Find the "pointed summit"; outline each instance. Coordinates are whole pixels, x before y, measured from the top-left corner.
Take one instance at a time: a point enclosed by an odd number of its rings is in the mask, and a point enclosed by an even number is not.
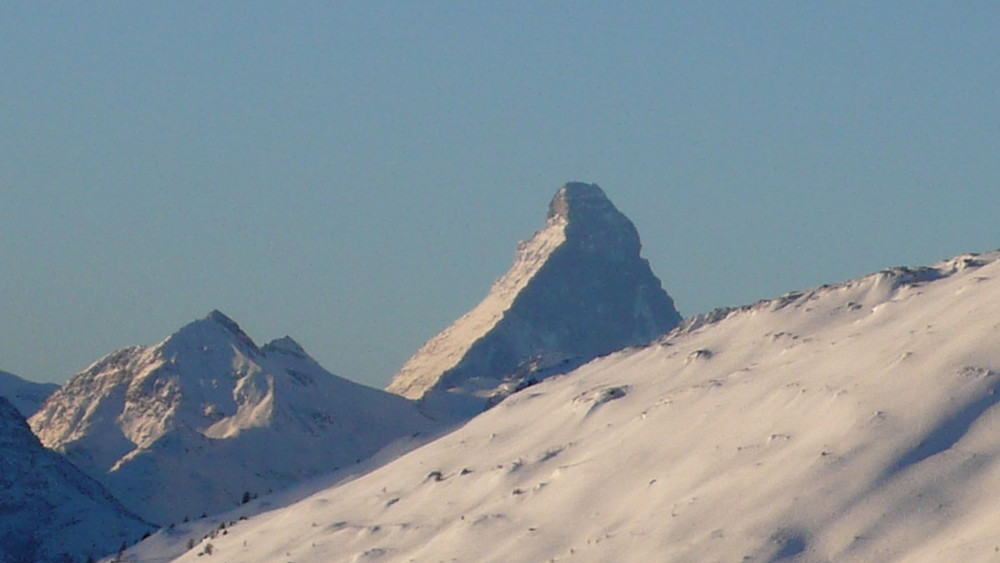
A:
[[[549,205],[548,219],[561,218],[567,221],[573,220],[584,221],[593,219],[598,220],[620,214],[608,198],[603,190],[596,184],[590,184],[579,182],[571,182],[566,184],[556,192]]]
[[[574,213],[583,211],[585,207],[601,207],[605,209],[613,209],[613,206],[602,189],[596,184],[590,184],[579,182],[569,182],[558,190],[550,203],[548,218],[559,216],[569,219],[572,205]]]
[[[443,419],[469,416],[516,389],[542,377],[627,346],[646,343],[676,325],[682,319],[646,261],[640,257],[641,244],[634,224],[613,205],[599,185],[574,182],[561,187],[550,202],[546,225],[529,240],[519,244],[512,268],[494,283],[484,301],[424,345],[402,368],[387,389],[423,403],[426,412]]]
[[[220,344],[228,342],[237,346],[245,353],[252,356],[259,353],[259,348],[249,335],[244,332],[236,321],[218,310],[213,310],[205,317],[187,324],[170,336],[162,345],[168,352],[176,353],[181,352],[189,352],[197,347],[206,350],[212,348],[224,349]]]
[[[617,209],[598,185],[575,182],[571,182],[559,189],[549,204],[548,223],[564,222],[568,243],[578,245],[579,250],[590,252],[601,252],[618,254],[625,258],[631,258],[639,254],[641,246],[638,232],[630,220]]]
[[[308,359],[310,357],[303,347],[291,337],[287,335],[281,338],[276,339],[266,344],[262,347],[262,351],[266,354],[272,354],[276,353],[296,357],[302,359]]]
[[[232,319],[217,309],[213,309],[203,320],[206,321],[210,321],[220,325],[235,333],[242,333],[242,331],[237,323]]]

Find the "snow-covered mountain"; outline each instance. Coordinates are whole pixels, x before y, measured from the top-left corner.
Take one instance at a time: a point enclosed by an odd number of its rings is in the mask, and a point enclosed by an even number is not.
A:
[[[558,190],[551,202],[545,226],[529,240],[519,244],[512,268],[495,282],[484,300],[417,351],[395,376],[387,390],[421,402],[425,411],[440,418],[471,416],[515,390],[552,374],[563,372],[593,358],[632,345],[645,344],[675,326],[682,319],[646,261],[640,257],[640,238],[632,222],[616,209],[597,184],[570,183]]]
[[[328,373],[288,336],[259,348],[231,319],[217,311],[184,327],[159,344],[121,349],[98,361],[62,386],[29,421],[44,445],[60,452],[107,487],[124,504],[149,521],[164,524],[232,508],[250,496],[285,487],[304,478],[358,462],[393,441],[427,429],[429,423],[410,401],[383,391],[363,386]]]
[[[29,381],[7,372],[0,370],[0,396],[9,400],[24,417],[29,417],[37,411],[48,397],[58,389],[58,385],[50,383],[40,383]]]
[[[122,545],[135,543],[154,528],[125,509],[97,482],[77,469],[59,455],[42,447],[19,412],[7,399],[0,397],[0,562],[80,562],[116,552]]]
[[[1000,254],[962,256],[929,268],[899,268],[737,309],[727,309],[690,319],[651,346],[620,351],[514,394],[459,429],[368,474],[226,528],[227,534],[203,541],[179,560],[195,561],[211,542],[214,561],[673,561],[995,561],[1000,547],[1000,496],[1000,424]]]

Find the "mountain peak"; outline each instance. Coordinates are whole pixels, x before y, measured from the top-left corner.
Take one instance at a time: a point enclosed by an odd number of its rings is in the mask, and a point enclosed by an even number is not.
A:
[[[558,190],[549,205],[547,220],[549,225],[561,225],[567,243],[582,252],[601,254],[622,261],[637,259],[641,249],[639,234],[633,223],[617,209],[604,192],[598,185],[571,181]]]
[[[208,344],[221,338],[227,340],[235,340],[247,353],[254,354],[259,352],[257,345],[242,329],[237,322],[218,310],[212,310],[206,317],[192,322],[184,326],[168,338],[164,344],[172,349],[179,347],[193,346],[200,347]]]
[[[266,354],[271,353],[277,353],[305,359],[310,357],[303,347],[291,337],[287,336],[273,340],[262,347],[262,351]]]
[[[494,283],[484,301],[428,342],[405,364],[387,389],[409,398],[422,400],[427,413],[447,418],[469,416],[514,390],[570,366],[630,345],[644,344],[675,326],[681,320],[673,302],[640,254],[641,246],[638,232],[630,220],[616,208],[598,185],[572,181],[560,188],[550,202],[546,223],[532,238],[519,244],[513,266]]]
[[[235,321],[217,310],[185,326],[157,345],[128,348],[110,354],[64,384],[31,419],[32,428],[45,446],[60,451],[147,520],[163,524],[195,514],[217,512],[236,505],[241,491],[255,492],[278,488],[368,457],[398,438],[423,430],[429,423],[412,404],[396,396],[339,378],[318,364],[292,339],[284,336],[258,349]]]
[[[580,182],[569,182],[557,191],[549,205],[548,219],[559,217],[567,220],[576,219],[578,215],[585,215],[597,210],[605,212],[610,208],[614,208],[604,191],[596,184],[591,184]]]
[[[243,331],[235,321],[217,309],[214,309],[202,320],[216,323],[224,327],[231,332],[235,334],[243,334]]]

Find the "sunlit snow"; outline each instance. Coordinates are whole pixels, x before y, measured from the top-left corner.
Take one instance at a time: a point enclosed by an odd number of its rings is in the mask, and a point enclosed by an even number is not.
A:
[[[982,561],[996,558],[1000,537],[995,524],[1000,502],[990,492],[1000,487],[1000,410],[996,409],[1000,376],[1000,254],[965,256],[925,269],[898,268],[851,281],[692,319],[652,346],[625,350],[524,390],[450,434],[365,475],[231,525],[225,534],[201,540],[179,560],[196,562],[211,542],[212,561],[719,561]]]

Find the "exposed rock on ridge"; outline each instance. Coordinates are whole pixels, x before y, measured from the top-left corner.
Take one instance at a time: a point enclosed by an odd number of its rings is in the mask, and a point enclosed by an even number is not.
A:
[[[494,283],[487,297],[477,306],[423,346],[398,372],[387,390],[422,401],[425,411],[439,418],[459,418],[469,416],[516,389],[540,378],[627,346],[647,343],[676,325],[682,319],[646,260],[640,257],[641,246],[637,230],[628,218],[619,212],[597,184],[570,183],[558,190],[551,202],[545,226],[529,240],[519,244],[512,268]]]

